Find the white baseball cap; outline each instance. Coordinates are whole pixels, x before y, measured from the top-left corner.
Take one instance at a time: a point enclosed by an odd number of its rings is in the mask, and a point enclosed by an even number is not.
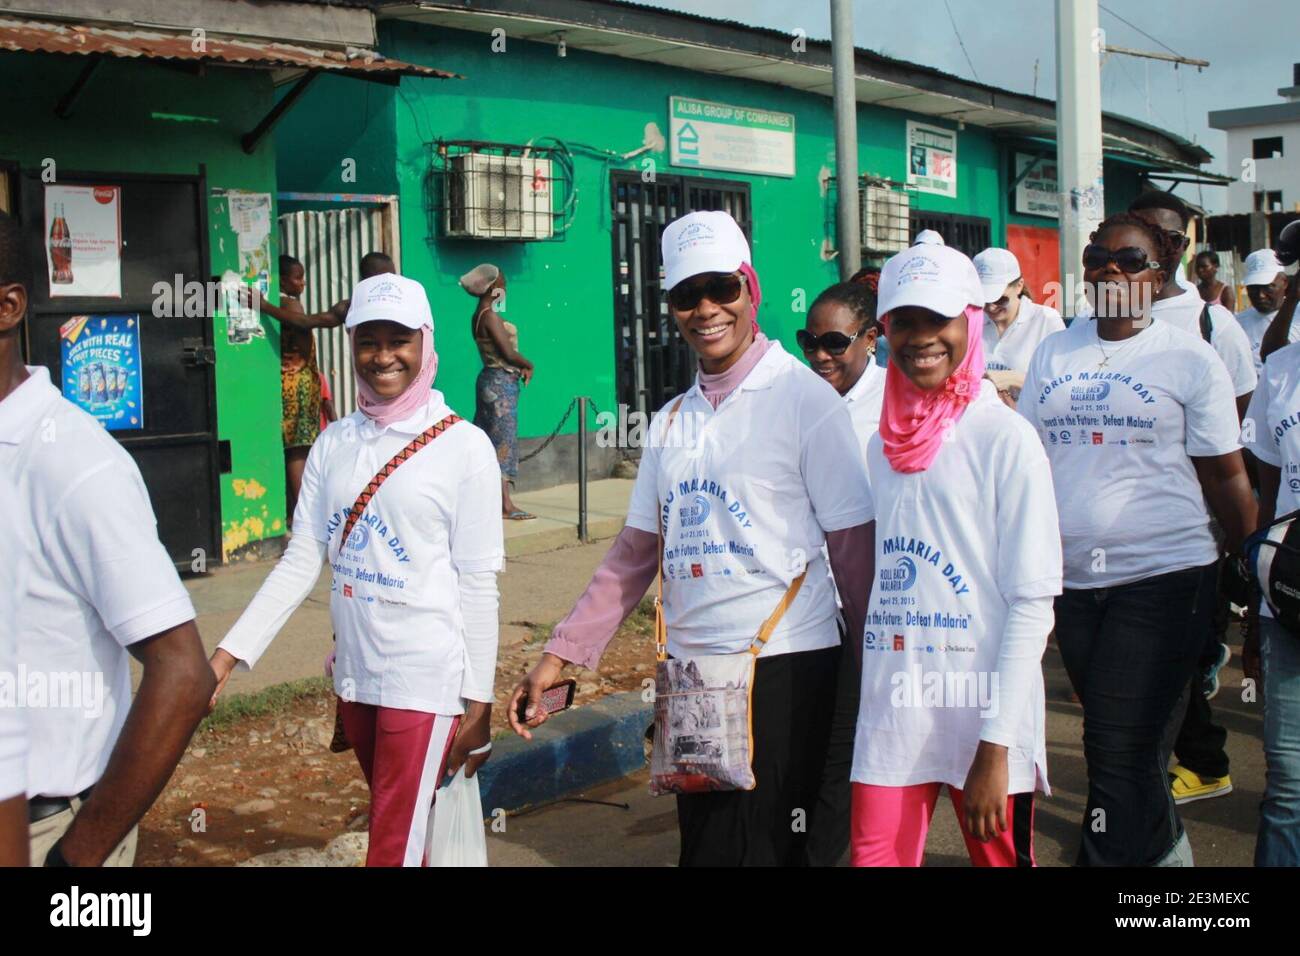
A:
[[[1006,287],[1022,276],[1020,265],[1015,255],[1008,249],[996,247],[989,247],[974,257],[973,263],[978,273],[985,303],[998,302],[1006,292]]]
[[[980,278],[972,261],[958,250],[945,246],[918,244],[890,258],[883,266],[878,285],[877,318],[899,307],[919,306],[948,317],[959,316],[969,305],[984,306]]]
[[[1245,274],[1241,284],[1246,286],[1259,285],[1266,285],[1274,281],[1277,275],[1282,274],[1284,270],[1273,249],[1264,248],[1253,252],[1245,259]]]
[[[926,229],[918,233],[914,241],[915,245],[936,245],[943,246],[945,243],[942,237],[936,230]]]
[[[740,227],[728,213],[720,211],[697,211],[684,216],[670,223],[664,230],[661,237],[662,257],[665,273],[665,289],[670,290],[687,278],[707,272],[733,273],[744,263],[752,263],[749,245]]]
[[[417,280],[390,273],[384,273],[360,281],[354,287],[344,328],[352,329],[361,324],[373,321],[392,321],[411,329],[417,329],[426,326],[433,327],[431,308],[424,288]]]

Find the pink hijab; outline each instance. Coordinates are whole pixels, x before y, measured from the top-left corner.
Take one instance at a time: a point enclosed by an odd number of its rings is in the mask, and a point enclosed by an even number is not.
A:
[[[416,377],[401,394],[384,400],[354,371],[359,407],[363,414],[381,428],[410,417],[430,400],[432,385],[436,374],[438,359],[434,346],[433,332],[429,325],[421,326],[422,348],[421,367]],[[355,328],[350,331],[350,339],[354,344]],[[352,350],[355,358],[355,343]]]
[[[762,298],[761,288],[758,277],[753,267],[750,263],[745,262],[740,265],[738,270],[745,276],[749,289],[752,307],[752,328],[755,335],[759,334],[760,330],[756,318]]]
[[[886,456],[894,470],[901,473],[913,473],[927,470],[938,455],[948,429],[954,427],[969,404],[978,394],[985,367],[982,339],[985,317],[982,307],[971,305],[963,311],[967,322],[967,348],[964,358],[942,386],[931,391],[924,391],[913,384],[891,358],[887,368],[882,413],[879,428]],[[889,317],[885,315],[885,331],[888,336]]]

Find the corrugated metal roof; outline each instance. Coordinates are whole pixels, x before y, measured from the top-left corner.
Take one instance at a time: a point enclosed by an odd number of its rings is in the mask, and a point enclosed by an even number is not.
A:
[[[305,69],[376,77],[405,75],[439,78],[463,78],[456,74],[385,57],[370,49],[350,48],[345,52],[254,40],[208,35],[196,50],[197,39],[189,33],[175,34],[139,29],[125,30],[5,18],[0,18],[0,50],[61,54],[100,55],[116,57],[232,65],[263,69]]]

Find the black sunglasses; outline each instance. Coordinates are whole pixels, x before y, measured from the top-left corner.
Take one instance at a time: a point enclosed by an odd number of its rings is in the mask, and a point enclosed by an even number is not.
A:
[[[670,307],[677,311],[686,312],[694,310],[701,300],[706,298],[719,305],[729,304],[736,301],[740,296],[743,283],[743,275],[736,273],[712,273],[692,277],[681,282],[667,293],[667,300]]]
[[[1101,245],[1091,244],[1084,247],[1082,255],[1082,265],[1089,270],[1104,269],[1112,260],[1125,274],[1134,275],[1148,269],[1157,270],[1162,268],[1161,263],[1150,260],[1146,251],[1138,247],[1124,247],[1113,251]]]
[[[842,355],[848,348],[862,333],[857,333],[849,336],[837,331],[826,332],[819,337],[813,334],[806,329],[798,329],[796,333],[796,338],[801,349],[805,354],[810,354],[822,348],[829,354],[835,356]]]

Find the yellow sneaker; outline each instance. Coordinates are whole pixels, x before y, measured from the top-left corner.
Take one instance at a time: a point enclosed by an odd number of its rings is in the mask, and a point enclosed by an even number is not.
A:
[[[1183,766],[1177,764],[1170,773],[1172,795],[1177,805],[1223,796],[1232,792],[1233,788],[1230,776],[1226,775],[1220,778],[1200,776]]]

